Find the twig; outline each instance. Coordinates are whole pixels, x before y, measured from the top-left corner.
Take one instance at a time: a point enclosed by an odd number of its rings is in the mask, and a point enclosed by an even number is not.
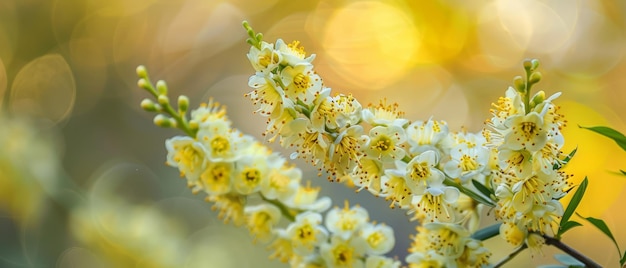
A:
[[[554,246],[558,248],[565,253],[576,259],[581,262],[586,266],[584,267],[596,267],[600,268],[603,267],[599,265],[589,258],[583,255],[574,249],[568,246],[561,241],[555,238],[548,236],[544,234],[544,235],[541,236],[545,239],[545,244]]]

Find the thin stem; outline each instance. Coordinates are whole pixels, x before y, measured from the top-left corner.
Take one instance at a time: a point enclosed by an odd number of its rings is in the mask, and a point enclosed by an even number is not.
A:
[[[581,262],[586,266],[584,267],[597,267],[599,268],[603,266],[601,266],[589,258],[583,255],[574,249],[565,244],[561,241],[555,238],[548,236],[544,234],[544,235],[541,236],[545,239],[545,244],[554,246],[558,248],[565,253],[576,259]]]
[[[505,264],[509,261],[511,260],[517,255],[525,249],[528,247],[526,246],[528,245],[524,244],[518,248],[496,264],[492,267],[496,268],[500,267]]]
[[[290,221],[293,222],[295,221],[295,217],[294,216],[290,211],[288,207],[286,206],[281,202],[277,200],[272,200],[268,199],[264,196],[261,194],[260,196],[264,201],[276,206],[277,207],[278,207],[281,212],[282,215]]]

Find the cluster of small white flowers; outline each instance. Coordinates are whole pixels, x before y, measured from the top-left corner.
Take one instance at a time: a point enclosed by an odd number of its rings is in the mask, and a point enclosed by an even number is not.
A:
[[[467,185],[473,179],[484,183],[485,177],[491,174],[489,162],[491,153],[484,145],[485,139],[479,134],[449,132],[446,122],[432,120],[410,123],[398,109],[397,104],[388,104],[384,101],[364,108],[354,97],[341,94],[331,96],[330,88],[325,87],[319,75],[314,72],[312,62],[315,55],[308,56],[297,41],[287,44],[279,39],[274,45],[263,41],[251,47],[248,57],[256,72],[248,81],[253,90],[246,95],[258,106],[258,113],[269,118],[266,133],[271,141],[279,137],[281,145],[296,148],[291,157],[302,157],[330,172],[332,178],[349,183],[392,201],[391,205],[416,211],[419,217],[432,221],[454,221],[456,212],[454,205],[460,194],[458,189],[444,184],[445,175]]]
[[[364,208],[356,207],[341,209],[335,208],[329,211],[324,226],[322,213],[331,207],[330,197],[318,197],[320,188],[302,185],[302,170],[288,164],[286,160],[252,138],[231,127],[231,123],[226,116],[225,109],[216,103],[210,102],[191,112],[189,126],[196,133],[196,137],[178,136],[168,139],[165,144],[168,151],[167,164],[178,168],[182,177],[186,178],[189,186],[195,192],[204,192],[208,195],[206,200],[215,204],[214,208],[219,210],[219,216],[238,225],[245,225],[257,241],[271,242],[270,246],[274,251],[271,257],[289,263],[293,267],[400,267],[399,261],[383,256],[393,248],[395,241],[393,230],[386,225],[369,222],[368,212]],[[277,226],[282,216],[293,222],[284,228]],[[261,196],[260,202],[252,202],[256,196]]]
[[[503,222],[500,229],[501,235],[511,244],[518,245],[525,244],[542,245],[531,240],[541,236],[529,236],[534,233],[544,234],[549,230],[553,233],[558,227],[560,218],[563,214],[563,207],[558,200],[566,194],[566,189],[572,186],[568,184],[568,175],[558,170],[563,164],[561,151],[564,141],[561,130],[565,125],[563,115],[559,114],[559,107],[552,102],[561,94],[557,93],[546,99],[544,91],[540,91],[531,98],[525,85],[520,83],[519,89],[509,88],[504,96],[499,99],[492,110],[493,117],[487,122],[490,130],[485,130],[484,134],[491,148],[496,149],[499,170],[493,178],[497,200],[496,217]],[[531,74],[536,67],[536,62],[525,67]]]
[[[292,267],[400,267],[400,262],[394,259],[382,256],[391,250],[395,243],[393,229],[384,224],[377,224],[370,222],[368,213],[363,207],[355,206],[350,208],[347,203],[344,209],[336,207],[328,212],[324,223],[322,223],[322,215],[318,213],[309,211],[298,215],[295,220],[285,229],[276,229],[280,237],[271,245],[275,250],[275,255],[280,255],[283,260],[289,260]],[[294,254],[289,257],[288,252]]]
[[[410,254],[407,258],[410,268],[425,267],[482,267],[488,264],[490,254],[488,250],[483,246],[481,241],[470,238],[469,232],[460,225],[447,223],[428,223],[423,226],[418,227],[418,234],[414,239],[412,246],[409,250]]]
[[[492,172],[494,152],[485,146],[486,139],[480,134],[462,132],[454,133],[449,131],[446,122],[431,120],[410,123],[398,109],[397,104],[388,104],[384,101],[364,107],[353,96],[340,94],[331,96],[331,90],[324,85],[320,76],[314,72],[312,62],[315,55],[308,56],[297,40],[288,45],[280,39],[274,44],[259,40],[250,39],[251,48],[247,56],[256,72],[249,80],[252,91],[246,94],[258,108],[257,112],[268,119],[266,134],[271,142],[278,138],[282,146],[295,148],[292,158],[301,157],[329,172],[332,179],[350,184],[391,201],[390,208],[397,206],[414,214],[413,218],[422,222],[452,222],[462,225],[467,224],[474,231],[477,226],[479,204],[475,202],[456,202],[467,198],[457,187],[471,187],[473,179],[484,185]]]

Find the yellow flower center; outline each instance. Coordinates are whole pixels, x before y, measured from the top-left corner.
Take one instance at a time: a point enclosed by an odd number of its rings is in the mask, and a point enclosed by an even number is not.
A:
[[[212,139],[210,143],[212,152],[217,155],[221,155],[228,151],[230,148],[230,141],[222,136],[217,136]]]
[[[369,245],[373,248],[375,248],[379,245],[386,240],[385,236],[379,232],[374,232],[368,236],[366,240]]]
[[[345,245],[339,245],[333,249],[332,252],[335,266],[336,265],[344,265],[348,266],[352,264],[353,260],[353,249]]]
[[[177,162],[179,167],[181,167],[181,176],[185,175],[183,170],[188,169],[189,172],[194,172],[196,166],[200,166],[204,158],[202,154],[190,145],[187,145],[182,148],[174,148],[178,150],[177,151],[174,157],[174,161]]]
[[[259,170],[255,168],[245,168],[242,174],[245,183],[249,186],[253,187],[260,183],[261,179],[261,175]]]
[[[299,73],[293,78],[293,82],[296,88],[301,91],[305,91],[309,88],[310,82],[310,77],[302,73]]]
[[[289,44],[288,45],[288,46],[292,52],[300,58],[302,59],[306,56],[306,52],[303,46],[300,45],[300,41],[299,41],[296,40]]]
[[[393,144],[390,138],[386,136],[382,135],[376,140],[375,140],[371,146],[371,148],[377,150],[381,152],[385,152],[389,150],[393,147]]]
[[[536,135],[539,130],[537,126],[534,122],[522,122],[521,125],[521,129],[523,133],[523,134],[527,139],[531,139],[532,137]]]
[[[228,189],[230,182],[230,169],[227,165],[223,164],[216,164],[214,167],[206,170],[201,174],[201,179],[204,185],[214,192],[222,192]]]
[[[464,155],[460,158],[459,167],[464,171],[468,171],[475,170],[478,166],[477,160],[468,155]]]
[[[428,167],[428,163],[422,162],[423,163],[418,163],[414,164],[412,170],[411,168],[410,177],[414,179],[422,179],[430,176],[431,174],[430,168]]]

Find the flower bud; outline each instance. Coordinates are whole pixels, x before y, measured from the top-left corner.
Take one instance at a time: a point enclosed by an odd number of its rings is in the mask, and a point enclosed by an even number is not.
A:
[[[136,69],[137,76],[140,78],[147,78],[148,76],[147,70],[145,66],[141,65],[139,65]]]
[[[137,83],[137,86],[140,88],[148,90],[149,88],[149,84],[145,78],[140,78]]]
[[[155,116],[153,121],[155,125],[159,126],[160,127],[173,127],[172,121],[171,118],[169,118],[161,114],[159,114]]]
[[[191,119],[193,120],[189,120],[189,128],[193,131],[198,130],[199,128],[199,123],[195,120]]]
[[[517,91],[522,94],[525,94],[526,89],[526,85],[523,78],[521,76],[518,76],[514,77],[514,86]]]
[[[161,95],[167,95],[168,91],[168,89],[165,81],[161,80],[158,80],[156,84],[158,94]]]
[[[158,98],[158,103],[162,105],[168,105],[169,103],[169,98],[165,95],[159,95]]]
[[[532,59],[531,62],[531,71],[532,71],[536,70],[539,66],[539,60],[537,59]]]
[[[147,98],[141,101],[141,106],[145,111],[152,112],[156,112],[160,110],[160,109],[159,105],[155,103],[151,100]]]
[[[545,100],[545,92],[543,91],[538,91],[532,98],[531,102],[531,106],[533,107],[541,103]]]
[[[540,72],[535,72],[530,75],[528,83],[531,84],[535,84],[539,82],[541,80],[542,76]]]
[[[188,97],[184,95],[180,95],[178,99],[178,107],[179,111],[183,112],[183,113],[187,111],[189,106],[189,101]]]

